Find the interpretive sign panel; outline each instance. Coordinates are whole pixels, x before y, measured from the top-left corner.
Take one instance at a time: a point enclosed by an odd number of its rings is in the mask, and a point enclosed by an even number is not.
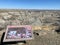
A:
[[[32,27],[29,25],[22,25],[20,26],[7,26],[7,30],[6,30],[3,42],[14,41],[20,41],[25,40],[29,40],[33,39],[33,34]]]

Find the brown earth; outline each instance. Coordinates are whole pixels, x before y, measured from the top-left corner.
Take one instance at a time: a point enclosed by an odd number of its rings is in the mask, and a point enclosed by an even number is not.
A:
[[[5,32],[7,25],[31,25],[31,26],[40,26],[40,27],[44,27],[44,28],[41,29],[41,28],[38,27],[38,28],[35,28],[33,29],[34,30],[33,32],[36,32],[39,33],[39,36],[37,36],[36,34],[34,34],[34,40],[31,40],[31,41],[27,41],[27,43],[26,44],[23,44],[23,45],[60,45],[60,34],[55,31],[55,30],[60,28],[60,10],[18,10],[18,9],[16,9],[14,10],[14,9],[0,9],[0,40],[1,40],[2,33]],[[17,43],[17,44],[5,44],[5,45],[22,45]],[[53,28],[51,26],[57,26]],[[47,27],[45,27],[46,25]],[[35,29],[37,29],[35,30]],[[39,29],[38,28],[39,28]],[[36,31],[37,30],[37,31]]]

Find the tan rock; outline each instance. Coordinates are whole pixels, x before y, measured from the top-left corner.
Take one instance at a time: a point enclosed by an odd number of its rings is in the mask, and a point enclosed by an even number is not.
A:
[[[18,45],[23,45],[25,43],[18,43]]]
[[[3,18],[5,19],[9,19],[13,16],[11,15],[4,15]]]

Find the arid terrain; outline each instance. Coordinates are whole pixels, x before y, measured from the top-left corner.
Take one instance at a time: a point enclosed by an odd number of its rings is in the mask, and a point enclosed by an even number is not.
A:
[[[23,10],[22,9],[0,9],[0,42],[1,42],[1,37],[4,31],[5,32],[7,25],[31,25],[33,27],[35,26],[37,27],[37,29],[35,30],[35,28],[33,29],[33,32],[39,33],[39,35],[34,34],[34,39],[29,41],[26,41],[26,44],[23,44],[23,45],[60,45],[60,34],[59,34],[59,31],[56,31],[56,30],[60,30],[60,10],[24,10],[24,9]],[[5,44],[5,45],[22,45],[18,43],[17,44]],[[43,27],[42,29],[38,29],[38,27]],[[45,27],[45,28],[44,27]]]

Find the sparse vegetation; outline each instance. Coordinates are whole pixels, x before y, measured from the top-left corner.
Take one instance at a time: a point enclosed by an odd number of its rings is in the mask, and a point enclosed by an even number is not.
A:
[[[59,27],[60,25],[58,23],[60,23],[60,11],[57,10],[51,10],[49,11],[49,10],[23,10],[21,9],[21,10],[20,9],[16,9],[14,10],[14,9],[0,9],[0,26],[1,28],[0,28],[0,32],[2,32],[3,33],[6,30],[5,28],[6,28],[7,25],[32,25],[32,26],[47,26],[47,25],[50,26],[50,24],[54,26],[55,25],[56,26],[57,25]],[[48,32],[47,30],[38,30],[33,32],[37,32],[37,35],[34,35],[35,39],[30,41],[27,41],[27,45],[60,45],[60,34],[58,34],[57,32],[54,31],[54,30],[49,30]],[[48,29],[52,27],[48,27]],[[17,45],[17,44],[14,44],[14,45]],[[0,35],[2,35],[1,33]],[[10,16],[10,15],[12,15]],[[1,38],[1,36],[0,37]],[[56,16],[57,15],[57,16]],[[46,29],[46,28],[45,28]],[[38,34],[39,34],[39,35]],[[37,36],[38,35],[38,36]]]

